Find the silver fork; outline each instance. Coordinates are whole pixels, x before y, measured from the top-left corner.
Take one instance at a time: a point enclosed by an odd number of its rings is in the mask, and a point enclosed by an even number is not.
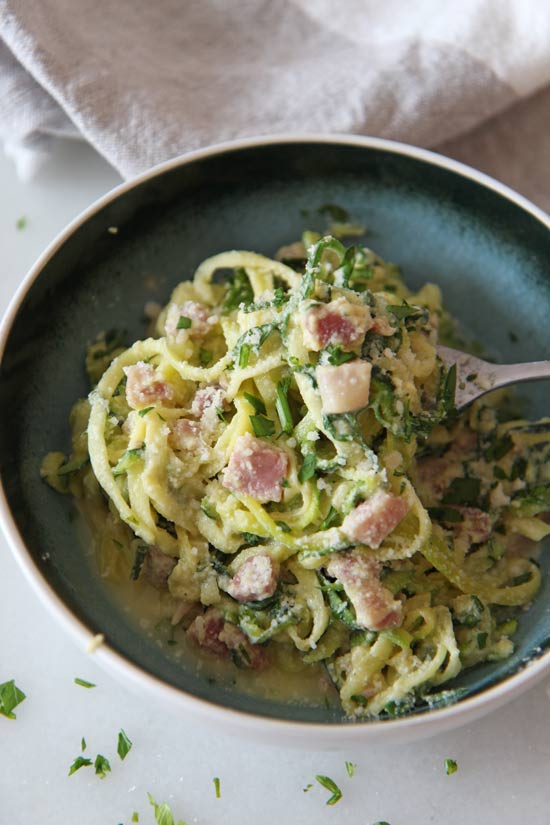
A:
[[[488,392],[516,383],[546,379],[550,378],[550,360],[505,365],[493,364],[460,351],[443,346],[438,346],[437,350],[440,357],[448,367],[456,364],[456,382],[455,403],[457,410],[461,410]]]

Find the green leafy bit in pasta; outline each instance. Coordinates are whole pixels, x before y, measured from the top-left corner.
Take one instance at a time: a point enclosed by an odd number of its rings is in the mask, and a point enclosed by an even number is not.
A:
[[[201,263],[193,278],[178,285],[158,317],[155,335],[126,348],[119,333],[99,335],[86,354],[91,391],[71,412],[72,444],[70,455],[51,453],[43,461],[42,476],[56,491],[73,494],[91,526],[99,571],[104,578],[132,588],[160,612],[156,624],[159,642],[176,650],[186,643],[233,678],[246,681],[251,671],[298,672],[336,690],[347,716],[388,718],[456,702],[466,693],[451,682],[463,669],[511,656],[519,612],[534,600],[542,577],[536,561],[537,544],[550,533],[550,421],[507,420],[498,398],[480,401],[460,416],[455,411],[456,368],[447,369],[437,356],[437,344],[459,334],[433,283],[411,292],[397,269],[359,241],[347,248],[339,238],[308,232],[272,259],[250,252],[224,252]],[[347,225],[349,218],[325,212],[326,218]]]

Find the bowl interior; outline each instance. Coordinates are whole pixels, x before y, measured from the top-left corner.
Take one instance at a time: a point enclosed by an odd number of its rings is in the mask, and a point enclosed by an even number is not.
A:
[[[323,231],[327,223],[318,210],[327,203],[338,204],[369,229],[365,241],[382,256],[402,266],[407,283],[416,287],[428,280],[441,284],[446,304],[472,334],[503,361],[539,359],[549,352],[550,330],[548,322],[550,235],[541,221],[509,199],[473,179],[416,157],[375,147],[315,142],[289,142],[227,150],[169,169],[119,195],[81,224],[52,256],[26,294],[9,335],[0,375],[0,469],[7,499],[21,535],[38,569],[73,612],[95,632],[103,632],[113,648],[147,671],[191,694],[242,710],[281,718],[310,721],[341,721],[338,712],[296,705],[283,705],[225,690],[196,676],[193,669],[166,656],[151,639],[146,638],[92,572],[82,535],[73,518],[71,502],[42,483],[38,469],[46,451],[69,448],[68,413],[74,401],[88,391],[82,365],[85,346],[101,330],[124,327],[131,341],[144,335],[143,309],[146,301],[166,302],[174,285],[191,275],[203,258],[228,248],[248,249],[272,255],[280,245],[293,241],[307,228]],[[522,663],[550,647],[550,572],[547,553],[543,588],[531,610],[521,618],[516,652],[509,660],[476,668],[461,675],[456,682],[476,692],[521,668]],[[522,389],[527,415],[544,415],[543,385]]]

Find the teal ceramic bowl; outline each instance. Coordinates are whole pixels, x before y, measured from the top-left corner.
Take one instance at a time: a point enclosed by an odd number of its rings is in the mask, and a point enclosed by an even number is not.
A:
[[[202,259],[226,249],[241,248],[272,255],[278,247],[298,237],[305,228],[323,230],[324,222],[317,209],[326,203],[340,204],[368,228],[368,243],[385,258],[399,263],[413,288],[430,279],[441,285],[449,309],[486,348],[505,362],[550,357],[550,234],[547,216],[523,198],[479,172],[435,154],[385,140],[344,137],[261,138],[210,148],[169,162],[114,190],[84,213],[57,238],[28,275],[6,315],[0,337],[0,429],[1,519],[15,556],[37,592],[83,647],[100,631],[106,641],[95,653],[100,665],[179,711],[200,713],[213,724],[273,741],[346,746],[351,741],[408,740],[461,724],[506,701],[550,671],[550,554],[543,555],[543,585],[532,609],[521,618],[516,652],[507,660],[470,670],[455,681],[469,692],[457,705],[389,721],[347,723],[336,712],[296,705],[282,705],[225,690],[198,677],[190,667],[170,659],[140,631],[92,571],[81,536],[71,516],[71,503],[41,482],[38,469],[45,452],[68,446],[67,415],[75,399],[87,393],[82,364],[85,345],[101,330],[124,327],[132,340],[144,335],[143,308],[146,301],[166,302],[174,285],[191,274]],[[548,385],[522,389],[532,416],[548,413]]]

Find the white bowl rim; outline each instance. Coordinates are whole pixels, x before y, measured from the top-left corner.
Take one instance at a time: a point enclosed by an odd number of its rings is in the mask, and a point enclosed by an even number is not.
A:
[[[186,713],[199,713],[209,724],[239,732],[256,739],[313,747],[325,746],[334,748],[385,741],[403,742],[425,737],[465,724],[508,702],[550,674],[550,649],[498,683],[450,706],[396,719],[346,723],[321,723],[289,720],[242,711],[205,700],[167,683],[132,662],[104,641],[94,653],[98,664],[125,684]],[[550,229],[550,216],[523,196],[488,175],[460,162],[423,148],[382,138],[341,134],[291,134],[263,135],[219,143],[168,160],[117,186],[95,201],[74,219],[55,237],[28,272],[10,302],[0,325],[0,365],[15,317],[28,291],[46,264],[73,233],[93,215],[123,194],[149,180],[170,170],[208,157],[248,148],[282,144],[312,143],[346,145],[380,150],[421,160],[477,182],[516,204]],[[39,598],[81,648],[86,649],[100,630],[91,628],[73,613],[47,581],[28,551],[11,514],[0,477],[0,525],[21,570]]]

